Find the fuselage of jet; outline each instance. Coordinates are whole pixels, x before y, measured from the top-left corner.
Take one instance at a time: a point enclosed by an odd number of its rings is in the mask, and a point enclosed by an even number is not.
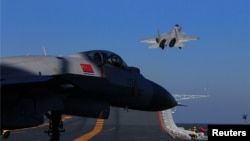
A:
[[[185,42],[193,40],[197,40],[200,38],[198,37],[192,36],[188,36],[182,32],[181,31],[181,26],[177,24],[176,24],[172,30],[171,31],[171,32],[160,34],[159,30],[157,33],[157,37],[155,38],[150,38],[141,40],[141,42],[149,43],[152,44],[148,47],[151,48],[158,48],[158,47],[164,50],[165,46],[173,47],[177,47],[181,49],[182,48],[185,46],[184,43]]]
[[[98,50],[77,53],[65,57],[59,56],[21,56],[1,58],[0,64],[1,70],[1,117],[2,129],[12,129],[29,127],[41,124],[43,121],[43,115],[49,111],[56,110],[64,114],[86,117],[108,119],[110,106],[127,108],[131,109],[147,111],[156,111],[168,109],[177,105],[177,103],[171,94],[164,88],[152,81],[145,78],[140,72],[139,68],[127,66],[120,56],[110,51]]]

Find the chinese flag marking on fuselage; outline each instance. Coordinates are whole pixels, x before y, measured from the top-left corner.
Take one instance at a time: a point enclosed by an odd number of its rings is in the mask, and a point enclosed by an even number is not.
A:
[[[80,64],[81,68],[82,68],[83,72],[94,73],[93,69],[91,64]]]

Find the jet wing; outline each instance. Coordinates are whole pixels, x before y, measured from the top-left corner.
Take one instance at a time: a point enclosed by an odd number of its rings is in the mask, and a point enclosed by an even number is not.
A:
[[[157,43],[155,38],[146,38],[148,39],[144,39],[139,42],[149,43],[152,43],[153,44]]]
[[[3,79],[2,78],[1,83],[0,85],[2,86],[11,85],[26,84],[35,83],[39,83],[46,82],[54,78],[50,76],[27,76],[25,77],[21,77],[13,78]]]
[[[84,83],[84,87],[90,85],[88,84],[98,83],[96,82],[102,83],[103,86],[105,83],[103,78],[97,77],[93,77],[75,74],[68,73],[62,74],[47,76],[26,76],[11,78],[1,79],[0,87],[15,85],[16,86],[24,86],[22,85],[28,86],[32,86],[37,85],[35,86],[51,85],[55,86],[63,84],[69,84],[75,87],[80,88]],[[97,80],[98,78],[98,82]]]

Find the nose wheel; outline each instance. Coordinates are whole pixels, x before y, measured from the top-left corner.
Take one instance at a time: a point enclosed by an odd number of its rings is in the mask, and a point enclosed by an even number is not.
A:
[[[59,141],[60,139],[60,134],[61,132],[65,132],[65,129],[63,128],[63,124],[61,116],[61,112],[59,111],[51,111],[51,113],[47,113],[45,114],[46,116],[49,120],[49,129],[44,132],[47,133],[50,138],[50,141]]]

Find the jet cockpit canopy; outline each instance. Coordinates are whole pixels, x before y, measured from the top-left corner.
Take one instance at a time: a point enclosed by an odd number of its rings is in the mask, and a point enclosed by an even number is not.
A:
[[[105,64],[109,64],[115,67],[128,71],[138,73],[140,73],[140,69],[135,67],[128,66],[123,60],[120,56],[110,51],[102,50],[90,50],[92,51],[87,51],[74,54],[70,55],[72,57],[88,58],[94,62],[99,66],[101,66]]]
[[[107,63],[112,65],[118,67],[125,69],[128,67],[126,63],[124,62],[120,56],[112,52],[103,50],[92,50],[94,51],[89,51],[85,52],[86,54],[90,59],[95,61],[99,63],[99,64],[103,64]]]

